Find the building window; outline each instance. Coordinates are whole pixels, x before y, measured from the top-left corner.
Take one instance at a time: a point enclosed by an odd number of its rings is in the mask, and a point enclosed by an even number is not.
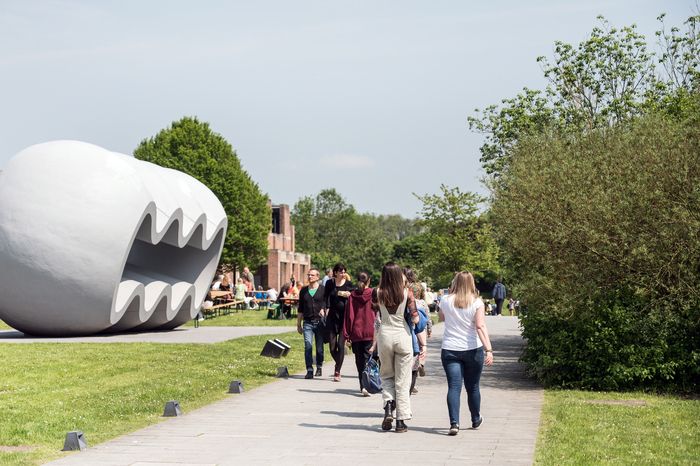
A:
[[[272,212],[272,233],[275,234],[280,234],[281,232],[280,211],[279,207],[273,207]]]

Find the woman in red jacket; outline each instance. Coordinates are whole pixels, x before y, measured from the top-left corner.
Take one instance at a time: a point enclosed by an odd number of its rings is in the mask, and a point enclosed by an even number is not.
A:
[[[370,279],[367,273],[361,272],[357,278],[357,288],[352,291],[346,305],[343,329],[343,334],[346,341],[352,348],[355,359],[362,396],[371,396],[363,385],[361,375],[371,354],[370,349],[373,342],[375,323],[375,313],[372,307],[372,288],[369,288]]]

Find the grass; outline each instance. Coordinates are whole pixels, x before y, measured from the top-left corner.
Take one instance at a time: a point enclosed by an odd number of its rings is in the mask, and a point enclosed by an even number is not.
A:
[[[11,329],[13,328],[11,327],[4,322],[5,321],[0,320],[0,330],[4,330]]]
[[[267,319],[268,309],[262,309],[258,310],[238,310],[227,315],[223,315],[198,322],[202,326],[291,326],[296,327],[296,317],[284,320],[272,319]],[[193,321],[189,321],[185,326],[194,326]]]
[[[676,397],[638,393],[618,393],[547,390],[545,394],[545,400],[536,451],[536,464],[543,465],[634,464],[695,465],[700,464],[700,401]]]
[[[0,446],[26,446],[34,448],[27,452],[0,452],[0,464],[34,465],[59,457],[66,431],[83,430],[90,446],[159,421],[166,400],[178,400],[184,411],[189,411],[225,397],[230,380],[243,380],[246,390],[273,380],[278,366],[287,365],[291,373],[304,371],[302,336],[294,332],[278,336],[293,347],[284,361],[260,357],[259,353],[268,336],[246,337],[212,345],[182,344],[112,343],[107,344],[73,343],[0,344],[0,352],[3,356],[2,375],[0,379]]]

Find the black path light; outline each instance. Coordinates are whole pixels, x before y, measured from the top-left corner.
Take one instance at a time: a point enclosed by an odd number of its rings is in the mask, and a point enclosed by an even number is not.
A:
[[[274,358],[279,358],[288,354],[291,348],[292,347],[281,340],[277,339],[273,339],[271,340],[267,340],[260,354],[262,356]]]
[[[244,389],[242,381],[234,380],[230,382],[229,390],[228,393],[234,393],[238,394],[243,393]]]
[[[87,450],[87,442],[85,437],[82,431],[69,431],[66,435],[62,451],[66,451]]]
[[[182,411],[180,407],[179,402],[175,400],[172,400],[167,402],[166,401],[163,417],[174,417],[182,415]]]

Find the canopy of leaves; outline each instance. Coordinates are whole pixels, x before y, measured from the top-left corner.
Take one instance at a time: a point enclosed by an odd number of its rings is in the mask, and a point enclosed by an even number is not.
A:
[[[294,206],[292,213],[292,222],[295,226],[296,246],[298,250],[311,254],[314,265],[322,270],[330,267],[341,261],[352,275],[363,271],[370,273],[376,284],[383,264],[393,259],[394,246],[418,233],[419,229],[414,220],[405,219],[398,215],[380,216],[359,213],[334,189],[323,189],[317,196],[301,198]]]
[[[610,25],[603,17],[599,17],[600,26],[594,28],[589,37],[577,46],[556,41],[552,60],[543,56],[537,59],[549,84],[543,91],[526,88],[514,98],[501,100],[500,105],[491,105],[482,110],[475,109],[476,115],[468,117],[469,128],[485,135],[485,141],[481,148],[481,162],[491,182],[497,182],[508,168],[513,149],[521,138],[547,130],[574,134],[611,126],[652,110],[676,103],[674,99],[681,88],[691,92],[698,89],[700,66],[700,15],[687,19],[683,33],[677,26],[666,31],[661,15],[663,29],[657,33],[659,52],[649,51],[645,37],[638,33],[634,25],[618,29]]]
[[[491,226],[478,211],[478,206],[486,200],[473,193],[462,192],[457,188],[450,188],[441,184],[441,194],[417,196],[423,204],[420,223],[425,229],[426,241],[419,243],[422,250],[424,272],[434,280],[436,286],[444,287],[450,284],[455,272],[466,270],[471,271],[477,279],[482,278],[493,279],[499,272],[498,256],[499,250],[492,233]]]
[[[267,259],[267,236],[271,227],[271,213],[267,197],[260,190],[258,186],[243,169],[235,152],[227,141],[220,135],[212,131],[207,123],[198,121],[196,118],[184,117],[153,137],[142,141],[133,153],[136,158],[181,171],[191,175],[212,190],[224,207],[228,218],[228,227],[221,259],[222,264],[229,267],[247,265],[255,268]]]

